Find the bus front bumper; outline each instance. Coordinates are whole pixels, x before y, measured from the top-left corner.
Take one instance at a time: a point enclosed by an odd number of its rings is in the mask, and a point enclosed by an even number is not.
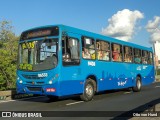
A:
[[[50,86],[52,85],[35,86],[30,86],[22,84],[17,83],[16,86],[17,86],[16,89],[18,94],[28,94],[43,95],[49,95],[58,96],[58,90],[55,88],[58,88],[54,85]]]

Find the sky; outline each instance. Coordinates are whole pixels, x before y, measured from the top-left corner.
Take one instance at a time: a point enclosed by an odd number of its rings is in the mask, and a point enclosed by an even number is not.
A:
[[[109,36],[134,43],[146,46],[151,48],[153,41],[160,41],[160,0],[0,0],[0,21],[6,20],[11,22],[12,26],[14,27],[13,31],[14,31],[16,35],[20,35],[23,31],[28,29],[40,26],[59,24],[62,24],[78,28],[92,32]]]

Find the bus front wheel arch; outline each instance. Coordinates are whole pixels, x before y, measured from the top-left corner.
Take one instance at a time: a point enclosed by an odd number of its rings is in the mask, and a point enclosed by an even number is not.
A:
[[[83,92],[80,96],[81,100],[85,101],[88,102],[86,101],[91,101],[93,99],[95,92],[95,85],[94,87],[95,83],[94,80],[90,79],[87,79],[85,83],[84,90]]]

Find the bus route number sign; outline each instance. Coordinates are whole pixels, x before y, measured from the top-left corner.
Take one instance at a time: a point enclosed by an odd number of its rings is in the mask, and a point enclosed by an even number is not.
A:
[[[22,46],[23,49],[28,49],[26,48],[30,49],[33,49],[35,46],[35,42],[34,41],[32,42],[23,43]]]

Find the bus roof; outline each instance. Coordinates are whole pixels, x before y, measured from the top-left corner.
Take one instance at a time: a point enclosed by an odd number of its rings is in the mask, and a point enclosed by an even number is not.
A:
[[[83,36],[90,37],[96,39],[104,40],[110,42],[124,45],[133,47],[146,50],[151,51],[152,51],[152,47],[147,47],[139,45],[134,43],[128,42],[121,40],[113,38],[108,36],[102,35],[95,33],[84,30],[77,28],[72,27],[61,24],[56,24],[58,25],[51,25],[41,26],[29,29],[25,31],[22,32],[25,32],[36,29],[48,27],[53,27],[57,26],[62,30],[68,32],[66,31],[78,34]]]

